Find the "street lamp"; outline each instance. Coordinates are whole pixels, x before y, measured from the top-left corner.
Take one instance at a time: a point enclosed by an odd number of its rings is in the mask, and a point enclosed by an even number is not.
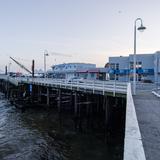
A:
[[[133,58],[135,59],[133,60],[134,62],[133,78],[133,94],[136,95],[136,30],[141,31],[141,32],[145,30],[147,28],[143,26],[143,23],[141,18],[137,18],[135,21],[134,26],[134,57]],[[140,27],[137,28],[136,25],[137,21],[140,21],[141,23]]]
[[[10,62],[8,65],[8,75],[10,75],[10,71],[11,73],[10,68],[12,63]]]
[[[44,76],[46,79],[46,56],[49,56],[48,51],[46,49],[44,52]]]

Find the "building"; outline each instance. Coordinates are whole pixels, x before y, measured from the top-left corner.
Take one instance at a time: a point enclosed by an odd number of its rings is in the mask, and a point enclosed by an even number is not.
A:
[[[155,52],[157,53],[147,54],[136,54],[136,79],[137,81],[160,82],[160,52]],[[124,56],[116,57],[109,57],[109,76],[111,80],[128,81],[133,81],[133,59],[134,55],[132,54],[131,54],[128,56],[122,57]]]
[[[74,77],[78,76],[77,75],[77,70],[85,70],[96,68],[96,65],[95,64],[85,63],[65,63],[63,64],[53,65],[52,68],[52,72],[54,77],[57,78],[61,78],[68,79]]]
[[[90,68],[92,69],[77,70],[77,76],[81,78],[92,80],[108,80],[107,76],[108,72],[108,68]]]

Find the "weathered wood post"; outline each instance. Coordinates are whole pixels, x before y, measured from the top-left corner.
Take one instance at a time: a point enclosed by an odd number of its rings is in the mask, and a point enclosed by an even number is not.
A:
[[[74,113],[76,117],[77,115],[78,110],[77,99],[77,92],[75,92],[74,97]]]
[[[83,131],[82,126],[82,122],[81,109],[81,105],[83,105],[79,103],[78,107],[77,105],[77,109],[78,121],[78,126],[79,132],[82,132]],[[81,99],[81,94],[79,98],[80,99],[79,102]]]
[[[42,89],[40,85],[38,85],[38,103],[41,103],[42,98],[41,100]]]
[[[75,126],[75,130],[77,130],[78,126],[78,103],[77,105],[78,99],[77,92],[75,92],[74,95],[74,120]]]
[[[61,89],[59,89],[58,92],[58,112],[61,113],[61,99],[62,101],[61,93]]]
[[[50,104],[50,94],[49,87],[47,87],[47,106],[51,105]]]
[[[87,130],[90,126],[90,112],[89,114],[90,110],[90,106],[88,102],[89,102],[89,95],[87,93],[87,103],[86,107],[87,121]],[[91,105],[91,107],[92,107],[92,106]]]
[[[62,104],[62,92],[60,88],[58,91],[58,100],[57,104],[58,108],[59,120],[59,124],[60,130],[62,127],[62,114],[61,116],[62,112],[61,106]]]
[[[8,86],[8,82],[6,80],[4,83],[5,88],[4,86],[5,99],[6,97],[7,99],[7,94]]]
[[[72,101],[72,91],[71,91],[69,100],[70,102],[69,101],[70,109],[71,109],[73,104]]]
[[[98,114],[99,112],[99,95],[97,95],[95,99],[96,103],[96,110]]]
[[[104,96],[103,102],[104,100],[103,106],[104,104],[105,118],[105,143],[107,143],[109,134],[108,131],[108,125],[109,121],[108,123],[109,118],[108,115],[109,117],[108,112],[109,114],[108,107],[109,107],[108,102],[108,98]]]
[[[86,97],[87,95],[87,105],[86,106],[87,116],[89,116],[90,105],[89,104],[89,95],[87,93]]]
[[[10,93],[10,87],[9,78],[8,76],[7,85],[7,99],[9,99]]]

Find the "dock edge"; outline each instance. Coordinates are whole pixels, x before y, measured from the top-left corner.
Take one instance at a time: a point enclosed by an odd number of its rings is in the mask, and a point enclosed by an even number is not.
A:
[[[124,148],[124,155],[123,160],[146,160],[146,159],[143,146],[142,139],[140,131],[136,114],[135,107],[133,100],[131,89],[131,85],[132,84],[128,83],[127,92],[127,97],[126,114],[125,131]]]

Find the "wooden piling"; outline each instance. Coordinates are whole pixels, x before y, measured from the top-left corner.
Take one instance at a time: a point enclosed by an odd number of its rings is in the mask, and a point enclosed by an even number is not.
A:
[[[108,119],[109,121],[108,113],[108,109],[109,105],[108,107],[108,101],[107,97],[104,96],[103,101],[104,101],[103,106],[104,104],[105,118],[105,124],[104,122],[105,126],[104,125],[105,129],[105,143],[109,142],[108,141],[109,132],[108,131],[108,122],[109,124]]]
[[[61,110],[61,97],[62,99],[61,94],[61,89],[59,89],[58,92],[58,111],[60,114]]]
[[[88,116],[89,116],[90,105],[89,102],[86,106],[87,117]],[[88,103],[89,101],[89,95],[87,94],[86,96],[88,97],[86,98]]]
[[[47,88],[47,106],[51,105],[50,104],[50,94],[48,86]]]
[[[78,109],[77,100],[77,92],[75,92],[74,95],[74,114],[76,118],[77,116]]]
[[[41,103],[42,99],[41,97],[42,91],[42,89],[40,85],[38,85],[38,103]]]
[[[78,96],[76,91],[74,94],[74,118],[75,130],[77,130],[79,125],[79,121],[78,123],[79,120],[78,111]]]

